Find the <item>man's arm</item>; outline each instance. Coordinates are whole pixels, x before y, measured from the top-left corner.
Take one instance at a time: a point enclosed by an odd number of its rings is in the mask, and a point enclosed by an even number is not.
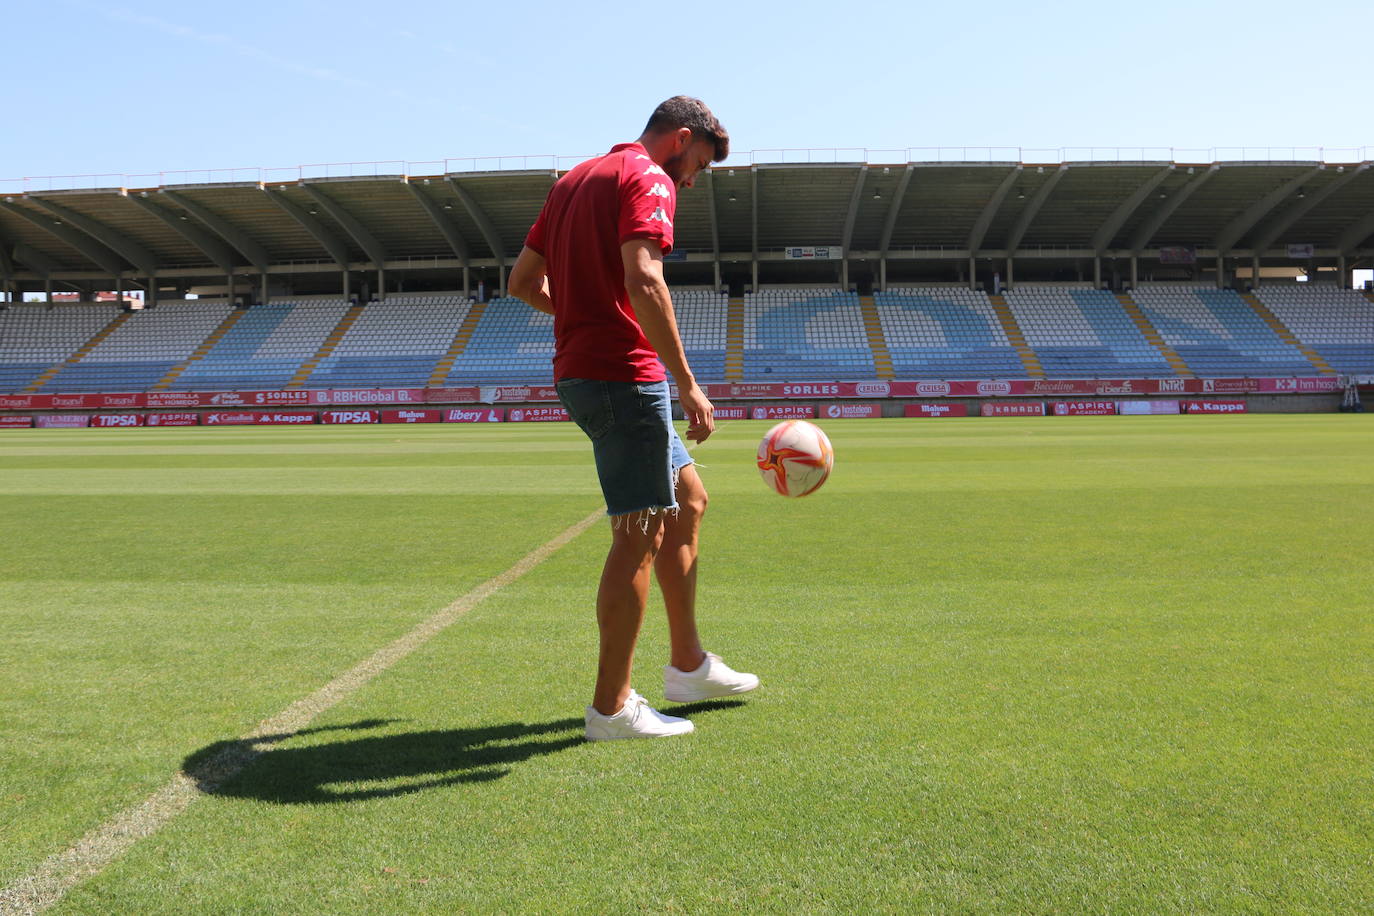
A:
[[[543,256],[526,246],[522,249],[507,279],[507,287],[509,294],[521,299],[537,310],[552,315],[554,310],[549,294],[546,271],[546,261]]]
[[[702,443],[715,429],[713,407],[697,383],[688,365],[678,331],[670,294],[663,275],[662,251],[659,242],[649,239],[633,239],[621,245],[626,288],[637,319],[645,335],[677,383],[679,399],[689,423],[687,437]]]

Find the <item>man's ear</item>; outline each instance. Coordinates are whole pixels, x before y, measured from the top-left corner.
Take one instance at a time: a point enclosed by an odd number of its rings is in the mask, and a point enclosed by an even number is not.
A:
[[[689,147],[692,141],[693,134],[690,128],[686,127],[680,127],[675,132],[675,152],[681,153]]]

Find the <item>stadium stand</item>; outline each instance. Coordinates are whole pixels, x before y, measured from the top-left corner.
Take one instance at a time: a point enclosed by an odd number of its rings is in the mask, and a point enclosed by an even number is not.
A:
[[[17,392],[30,385],[52,367],[69,359],[84,344],[121,313],[117,304],[48,305],[16,303],[0,311],[0,392]]]
[[[1026,378],[1026,368],[1008,339],[986,294],[953,287],[895,288],[874,296],[896,378]]]
[[[1374,374],[1374,303],[1359,292],[1335,287],[1304,284],[1290,287],[1264,287],[1256,292],[1257,298],[1299,339],[1312,348],[1337,372],[1348,374]]]
[[[392,295],[384,301],[369,303],[330,355],[324,358],[304,382],[304,387],[415,387],[427,384],[439,360],[448,350],[471,307],[471,300],[456,294]]]
[[[1171,377],[1175,372],[1159,349],[1149,342],[1113,294],[1102,290],[1030,286],[1006,292],[1005,299],[1028,345],[1033,349],[1048,377],[1063,378]]]
[[[189,358],[211,332],[220,325],[232,310],[232,305],[222,301],[193,300],[162,302],[156,308],[132,312],[124,323],[76,362],[64,367],[40,387],[43,392],[142,391],[151,388],[181,362]]]
[[[253,307],[200,359],[193,363],[170,384],[170,390],[274,390],[282,388],[291,380],[304,361],[314,355],[348,309],[348,302],[339,298],[314,298],[294,301],[279,301]]]
[[[875,377],[873,354],[869,346],[857,295],[836,290],[796,289],[779,288],[762,290],[745,296],[743,366],[745,378],[806,379],[866,379]]]
[[[724,293],[713,289],[672,289],[674,311],[686,354],[693,371],[701,382],[725,380],[726,333],[730,298]]]
[[[1131,297],[1158,330],[1163,338],[1198,376],[1309,375],[1315,371],[1313,365],[1296,347],[1282,339],[1235,291],[1204,288],[1145,285],[1134,291]]]
[[[550,383],[552,379],[552,359],[554,350],[553,317],[537,311],[521,300],[513,297],[499,297],[488,302],[471,340],[457,357],[444,381],[445,385]]]

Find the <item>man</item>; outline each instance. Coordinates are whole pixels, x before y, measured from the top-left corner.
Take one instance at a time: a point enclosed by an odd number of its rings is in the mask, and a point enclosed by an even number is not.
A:
[[[658,713],[631,686],[633,653],[644,615],[651,570],[662,590],[670,633],[670,664],[665,667],[665,696],[671,701],[688,702],[742,693],[758,687],[758,677],[733,671],[714,654],[703,652],[695,622],[698,534],[708,495],[673,425],[665,368],[675,378],[691,441],[704,442],[714,430],[713,408],[688,367],[663,272],[663,255],[672,249],[677,188],[690,188],[701,169],[728,156],[729,135],[701,101],[681,96],[664,101],[654,112],[638,142],[617,144],[608,154],[576,166],[555,184],[507,281],[510,293],[554,317],[556,386],[564,406],[592,442],[599,480],[612,524],[612,540],[596,598],[601,650],[592,705],[585,710],[588,740],[660,737],[692,732],[691,721]]]

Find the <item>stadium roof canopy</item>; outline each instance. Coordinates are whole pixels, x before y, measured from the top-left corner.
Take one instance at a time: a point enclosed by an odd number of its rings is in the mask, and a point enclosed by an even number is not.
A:
[[[1321,150],[1185,156],[1171,150],[1052,152],[1026,160],[1030,151],[962,150],[921,158],[922,151],[779,151],[741,155],[709,171],[680,195],[668,279],[679,284],[827,283],[853,285],[975,281],[999,272],[1002,281],[1096,279],[1119,283],[1176,277],[1226,282],[1263,264],[1335,268],[1348,286],[1349,270],[1374,263],[1374,163],[1363,148],[1333,155]],[[360,290],[471,289],[479,279],[498,289],[550,187],[575,160],[526,156],[516,160],[395,163],[0,182],[0,281],[12,290],[144,288],[209,291],[233,275],[239,288],[301,294]]]

